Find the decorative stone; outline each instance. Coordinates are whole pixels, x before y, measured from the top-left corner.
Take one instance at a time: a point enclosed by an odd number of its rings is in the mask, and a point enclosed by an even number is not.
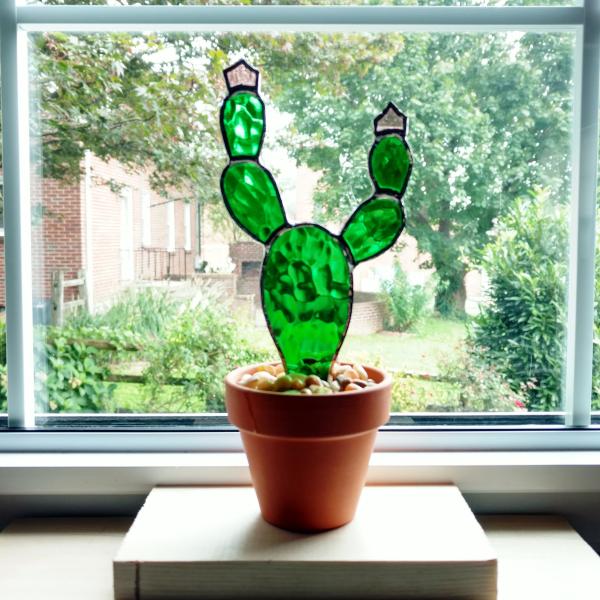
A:
[[[326,380],[330,366],[342,342],[350,315],[352,279],[347,260],[338,240],[324,229],[314,225],[302,225],[286,230],[276,237],[264,261],[262,279],[263,305],[266,318],[276,345],[282,356],[288,373],[316,374]]]
[[[369,157],[371,172],[377,191],[384,191],[386,190],[402,194],[405,188],[410,171],[411,165],[411,159],[410,152],[406,143],[403,138],[395,135],[388,135],[383,137],[375,143]]]
[[[256,162],[249,161],[230,162],[223,175],[222,182],[222,191],[232,215],[238,224],[251,235],[264,243],[269,239],[274,232],[286,223],[284,212],[275,183],[270,173]]]
[[[222,123],[229,153],[231,157],[257,157],[260,151],[264,129],[264,106],[259,97],[254,92],[238,92],[230,96],[224,104],[222,118]]]
[[[387,197],[376,197],[368,200],[357,209],[347,223],[342,233],[342,237],[350,249],[353,259],[357,263],[374,257],[391,247],[399,236],[404,226],[404,218],[402,208],[399,200]]]

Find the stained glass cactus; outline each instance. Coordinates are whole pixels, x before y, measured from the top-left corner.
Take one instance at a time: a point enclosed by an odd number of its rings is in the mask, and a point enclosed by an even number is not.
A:
[[[412,169],[412,157],[405,139],[408,124],[405,116],[391,102],[374,121],[375,139],[369,155],[369,170],[374,188],[373,194],[354,211],[338,237],[317,224],[290,225],[287,221],[277,186],[271,173],[258,162],[265,130],[265,109],[259,94],[259,73],[242,59],[224,71],[229,94],[222,105],[220,121],[224,142],[230,161],[221,178],[221,190],[226,205],[233,219],[253,238],[266,245],[261,280],[262,305],[270,331],[288,373],[316,374],[325,379],[345,337],[352,309],[352,270],[355,265],[378,255],[390,248],[403,230],[405,222],[402,200]]]

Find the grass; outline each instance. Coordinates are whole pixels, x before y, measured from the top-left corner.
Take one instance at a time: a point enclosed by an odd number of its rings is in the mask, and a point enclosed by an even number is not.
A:
[[[379,364],[388,369],[417,373],[438,374],[438,360],[452,351],[455,346],[465,339],[465,325],[463,321],[450,320],[437,317],[428,317],[415,326],[413,330],[401,333],[391,332],[381,332],[369,335],[348,336],[340,352],[340,357],[348,360],[361,362],[369,364]]]
[[[401,333],[389,332],[381,332],[369,335],[351,335],[347,337],[339,356],[344,360],[379,366],[396,371],[434,375],[438,373],[438,364],[441,358],[448,355],[465,338],[465,325],[463,321],[451,320],[433,316],[424,319],[410,331]],[[178,386],[165,385],[156,401],[152,403],[145,397],[143,385],[132,383],[118,383],[113,397],[115,411],[129,413],[152,412],[170,412],[177,409],[171,396]],[[395,402],[393,410],[423,410],[426,405],[432,403],[432,398],[443,396],[449,392],[448,384],[430,381],[424,381],[408,378],[405,382],[406,389]],[[269,351],[276,357],[276,350],[266,327],[246,327],[243,334],[255,347]]]
[[[178,412],[177,403],[173,397],[174,393],[178,391],[179,386],[173,385],[166,385],[162,386],[161,391],[155,402],[150,401],[145,393],[143,384],[119,382],[114,392],[112,400],[114,412],[129,413],[172,412]],[[206,408],[203,406],[199,406],[196,412],[203,412]]]
[[[433,315],[422,320],[410,331],[401,333],[391,332],[383,332],[367,335],[348,335],[340,352],[340,359],[381,366],[387,369],[416,373],[437,374],[439,359],[452,352],[454,347],[465,339],[465,325],[463,321],[444,319]],[[245,337],[257,346],[274,352],[274,346],[266,327],[254,327],[245,329]]]

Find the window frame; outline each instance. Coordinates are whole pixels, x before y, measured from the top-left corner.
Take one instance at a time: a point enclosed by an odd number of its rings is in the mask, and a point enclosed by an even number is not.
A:
[[[210,451],[241,450],[238,433],[221,426],[211,431],[100,431],[36,430],[33,394],[33,355],[31,239],[29,194],[28,33],[48,29],[72,31],[163,30],[186,31],[216,30],[287,31],[436,31],[489,32],[513,30],[574,32],[576,39],[574,59],[574,124],[572,138],[572,192],[565,402],[564,425],[420,427],[382,428],[376,448],[387,451],[404,449],[439,450],[600,449],[600,427],[591,424],[592,338],[594,315],[594,270],[596,203],[596,176],[598,164],[598,93],[600,62],[600,2],[585,0],[581,6],[555,7],[289,6],[31,6],[12,0],[0,4],[0,29],[4,156],[5,232],[7,299],[8,370],[10,381],[7,430],[0,432],[0,450],[44,450],[179,451],[183,448]]]

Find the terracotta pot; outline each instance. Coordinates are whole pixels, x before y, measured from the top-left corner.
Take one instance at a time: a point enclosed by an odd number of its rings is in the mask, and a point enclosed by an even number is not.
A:
[[[293,531],[320,531],[338,527],[352,521],[366,477],[368,465],[378,428],[386,423],[389,417],[391,393],[391,378],[379,369],[365,367],[369,375],[378,384],[358,391],[326,395],[285,395],[246,388],[237,383],[245,372],[253,372],[257,365],[234,370],[225,378],[226,392],[225,399],[230,422],[239,428],[263,518],[271,524]]]

